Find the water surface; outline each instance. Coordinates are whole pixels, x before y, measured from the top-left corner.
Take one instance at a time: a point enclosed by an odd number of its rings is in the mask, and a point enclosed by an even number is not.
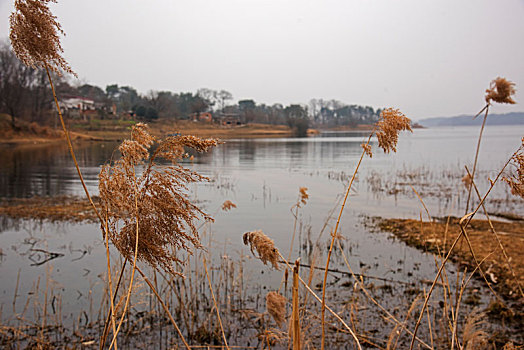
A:
[[[246,277],[251,279],[254,291],[261,286],[270,290],[277,287],[282,273],[271,270],[253,258],[241,241],[244,232],[260,229],[272,238],[279,249],[288,256],[294,224],[293,216],[290,210],[297,201],[299,188],[307,186],[310,197],[307,204],[300,209],[297,224],[297,236],[291,255],[291,261],[300,256],[305,263],[317,239],[321,246],[327,244],[335,220],[328,215],[340,198],[362,152],[361,145],[367,135],[360,133],[326,133],[310,138],[248,139],[228,140],[209,153],[196,155],[192,162],[186,161],[185,165],[209,177],[211,181],[191,186],[191,195],[216,221],[212,224],[204,225],[202,231],[204,241],[216,262],[225,256],[246,260]],[[479,130],[475,127],[418,129],[412,134],[402,134],[396,154],[384,154],[372,140],[373,158],[364,158],[342,219],[340,232],[344,239],[344,248],[355,271],[404,283],[432,279],[435,273],[434,257],[407,246],[384,233],[374,232],[365,226],[372,216],[410,218],[419,218],[424,209],[411,188],[420,192],[432,216],[464,215],[465,191],[460,180],[465,173],[465,164],[471,169]],[[103,293],[103,275],[106,269],[105,255],[99,227],[93,224],[48,223],[2,218],[0,225],[1,258],[0,263],[0,303],[3,309],[3,317],[22,312],[25,300],[38,288],[41,292],[47,273],[52,279],[54,296],[60,295],[64,316],[73,319],[83,310],[92,309]],[[65,195],[84,195],[66,147],[61,145],[44,147],[2,147],[0,153],[0,194],[1,198]],[[488,177],[494,179],[505,162],[518,147],[524,131],[523,127],[495,127],[488,127],[483,137],[477,174],[480,191],[485,192],[489,185]],[[100,166],[116,156],[114,150],[117,145],[108,142],[76,145],[76,153],[90,192],[97,194],[97,178]],[[510,196],[506,186],[502,182],[497,184],[487,204],[494,211],[510,210],[524,214],[524,204]],[[230,200],[238,206],[227,213],[219,209],[225,200]],[[61,254],[51,262],[39,265],[46,257],[43,250]],[[336,256],[332,266],[344,270],[343,261]],[[398,301],[393,298],[384,298],[383,304],[394,306]]]

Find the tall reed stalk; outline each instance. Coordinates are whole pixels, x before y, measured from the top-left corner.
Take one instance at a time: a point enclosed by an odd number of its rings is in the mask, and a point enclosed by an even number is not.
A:
[[[293,268],[292,301],[292,320],[293,350],[301,350],[301,342],[300,325],[299,302],[299,265],[299,259],[297,259]]]
[[[490,83],[490,87],[486,91],[486,105],[477,115],[481,114],[485,109],[485,114],[478,140],[472,174],[468,173],[470,185],[468,191],[468,197],[466,207],[466,212],[459,223],[460,232],[451,246],[443,261],[427,294],[416,324],[410,346],[410,350],[413,349],[417,333],[426,307],[431,296],[433,290],[442,272],[446,263],[449,259],[455,247],[462,237],[467,237],[467,227],[480,208],[483,207],[484,202],[496,183],[502,175],[507,166],[519,151],[520,147],[505,164],[495,179],[491,183],[490,187],[484,196],[480,199],[480,203],[473,212],[468,213],[469,203],[474,182],[475,171],[477,167],[478,158],[482,136],[482,132],[484,128],[487,119],[489,108],[492,102],[511,104],[516,104],[512,97],[515,93],[515,84],[509,81],[504,78],[498,77]],[[473,257],[474,257],[476,264],[487,283],[489,288],[494,292],[484,275],[475,257],[474,253],[468,238],[467,240]]]
[[[176,244],[190,252],[189,243],[199,248],[200,244],[193,220],[199,215],[204,213],[176,190],[185,189],[185,183],[205,179],[185,169],[172,167],[170,171],[161,173],[154,170],[156,156],[165,158],[175,163],[185,155],[184,146],[191,147],[203,152],[218,143],[214,140],[207,141],[190,137],[179,137],[162,142],[151,158],[144,177],[137,179],[134,165],[146,157],[147,149],[153,142],[154,138],[141,128],[133,129],[134,140],[123,144],[120,149],[124,157],[120,164],[126,175],[132,179],[126,185],[133,187],[133,208],[130,210],[106,197],[104,211],[107,215],[105,221],[95,205],[88,190],[74,152],[70,136],[63,117],[54,86],[51,71],[61,75],[63,71],[77,76],[62,56],[63,50],[60,43],[60,34],[65,34],[55,16],[51,13],[48,4],[55,0],[15,0],[15,10],[10,17],[10,37],[13,49],[18,58],[29,67],[45,69],[49,82],[60,121],[73,162],[86,196],[100,222],[105,239],[111,238],[118,250],[127,258],[133,255],[133,266],[123,314],[118,327],[112,319],[114,334],[110,348],[114,345],[130,300],[137,259],[142,259],[155,267],[159,264],[167,268],[170,272],[174,273],[171,263],[180,261],[168,250]],[[167,199],[175,201],[171,204],[161,202],[162,208],[152,206],[153,210],[158,209],[165,214],[167,209],[182,205],[183,210],[163,216],[155,213],[164,223],[175,220],[175,227],[165,226],[157,232],[152,230],[151,217],[143,216],[143,206],[151,204],[149,190],[163,194],[167,192],[173,194]],[[117,195],[123,184],[111,184],[111,176],[115,173],[120,176],[119,169],[106,167],[102,179],[106,181],[103,188],[105,194]],[[125,226],[131,232],[116,232],[114,223],[128,213],[134,213],[134,224]],[[164,242],[152,250],[138,242],[142,233],[146,236],[140,240],[153,240],[153,245],[159,241]],[[185,222],[191,231],[188,235],[180,228],[179,221]],[[172,317],[169,317],[187,347],[188,346]],[[113,299],[113,286],[108,281],[111,304]],[[156,297],[161,298],[150,283],[146,280]],[[112,304],[111,313],[114,319],[115,308]],[[160,300],[165,310],[170,313],[162,300]],[[110,261],[108,260],[108,275],[110,275]],[[129,197],[120,197],[127,202]],[[119,213],[123,208],[126,213]],[[129,190],[124,189],[127,195]]]
[[[490,186],[486,193],[481,199],[479,204],[474,211],[462,217],[459,223],[459,227],[460,231],[456,238],[451,245],[445,257],[441,263],[436,275],[429,290],[427,294],[423,305],[416,324],[413,333],[413,335],[410,346],[410,350],[413,349],[416,338],[416,335],[420,325],[423,315],[433,291],[442,272],[453,251],[463,235],[467,234],[466,229],[474,216],[482,206],[493,188],[498,181],[501,177],[504,171],[510,162],[512,158],[510,158],[504,165],[498,174],[496,178],[492,181]]]
[[[391,151],[396,152],[396,147],[398,140],[398,135],[400,131],[405,130],[411,131],[410,120],[397,110],[389,108],[382,111],[379,120],[367,139],[366,143],[362,144],[363,150],[360,157],[345,193],[335,226],[331,234],[331,240],[325,267],[322,289],[321,318],[321,350],[325,349],[325,302],[327,278],[332,253],[335,241],[338,235],[338,230],[341,218],[354,181],[363,159],[366,154],[372,158],[372,153],[370,143],[372,137],[375,133],[380,147],[387,153]]]

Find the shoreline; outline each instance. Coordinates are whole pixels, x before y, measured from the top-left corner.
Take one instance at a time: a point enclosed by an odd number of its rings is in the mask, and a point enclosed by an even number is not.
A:
[[[285,125],[274,125],[253,123],[235,126],[225,126],[201,122],[183,121],[169,122],[171,121],[160,120],[148,124],[154,136],[163,138],[170,134],[178,133],[197,136],[203,138],[231,139],[238,138],[263,138],[294,137],[294,130]],[[122,141],[130,137],[130,126],[123,124],[110,125],[92,130],[84,130],[77,128],[72,128],[69,132],[73,142],[101,142]],[[45,132],[24,131],[0,134],[0,145],[43,145],[66,141],[61,130],[51,130],[45,126]],[[315,129],[311,128],[307,131],[308,136],[317,135],[323,132],[370,132],[374,127],[370,125],[359,125],[355,127],[343,126],[332,128]]]
[[[524,286],[524,220],[509,220],[505,221],[491,220],[495,231],[507,254],[510,258],[510,269],[497,239],[491,230],[488,220],[473,219],[467,229],[468,238],[485,275],[493,290],[506,300],[522,305],[524,304],[524,298],[520,295],[519,286]],[[372,218],[373,226],[380,231],[390,233],[396,238],[410,246],[433,254],[437,257],[450,249],[451,245],[460,232],[458,228],[459,218],[451,217],[449,218],[436,218],[434,222],[423,222],[419,220],[392,218]],[[450,257],[451,261],[471,273],[477,266],[464,239],[462,243],[457,244]],[[524,312],[514,315],[521,323],[524,317]],[[483,277],[477,272],[475,277],[485,282]]]

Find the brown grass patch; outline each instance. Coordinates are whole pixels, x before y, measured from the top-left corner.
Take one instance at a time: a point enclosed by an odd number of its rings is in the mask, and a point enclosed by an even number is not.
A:
[[[4,199],[0,201],[0,215],[5,215],[15,219],[34,219],[54,221],[67,221],[78,222],[85,221],[94,222],[97,218],[88,200],[83,198],[68,196],[58,196],[54,197],[42,197],[22,198]],[[96,196],[93,200],[98,204],[99,200]]]
[[[512,298],[518,297],[518,289],[515,279],[512,275],[507,263],[494,235],[491,231],[488,222],[483,220],[472,220],[468,228],[467,232],[478,261],[485,259],[482,267],[498,292],[507,297]],[[447,252],[460,231],[458,227],[459,218],[451,218],[448,231],[446,234],[446,219],[433,223],[426,222],[422,223],[418,220],[402,219],[384,219],[379,221],[378,225],[382,230],[391,232],[409,245],[432,252],[442,251]],[[520,285],[524,285],[524,221],[509,222],[491,221],[508,255],[511,259],[511,264]],[[475,264],[465,240],[462,244],[458,244],[452,254],[454,261],[467,266],[469,271],[473,271]]]

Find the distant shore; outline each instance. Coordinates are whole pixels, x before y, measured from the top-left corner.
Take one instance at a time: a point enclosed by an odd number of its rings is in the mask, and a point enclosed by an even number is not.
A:
[[[178,134],[193,135],[204,138],[230,139],[235,138],[260,138],[283,137],[294,137],[294,130],[285,125],[276,125],[252,123],[232,126],[226,126],[210,123],[187,121],[173,121],[160,120],[149,123],[149,127],[154,135],[158,137],[165,137],[171,134]],[[0,133],[0,144],[22,145],[27,144],[47,144],[55,142],[63,142],[64,137],[62,130],[39,125],[35,123],[19,122],[15,130],[4,120]],[[115,121],[111,120],[95,126],[86,123],[82,124],[71,121],[70,134],[72,140],[76,142],[89,141],[121,141],[129,137],[130,129],[133,122],[129,121]],[[314,135],[324,131],[372,131],[372,125],[359,125],[355,127],[342,126],[323,130],[309,129],[307,135]]]

